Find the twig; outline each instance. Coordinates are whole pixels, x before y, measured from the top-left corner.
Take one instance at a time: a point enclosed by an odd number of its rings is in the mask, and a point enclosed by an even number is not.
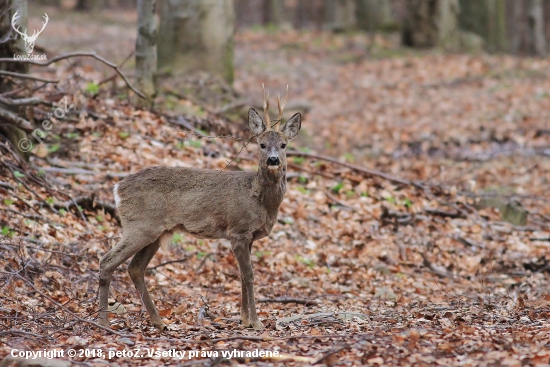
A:
[[[135,51],[135,49],[130,52],[130,54],[120,63],[121,64],[117,67],[122,68],[130,58],[134,55]],[[101,85],[116,78],[116,76],[118,75],[114,74],[113,75],[99,82],[98,85]]]
[[[206,254],[199,265],[195,271],[195,273],[199,273],[198,272],[202,267],[205,263],[207,259],[211,256],[215,255],[215,253],[213,252]]]
[[[47,299],[59,308],[63,309],[66,312],[81,322],[87,323],[94,326],[111,333],[123,337],[131,337],[136,336],[131,334],[123,334],[90,320],[84,319],[77,315],[66,307],[56,301],[41,291],[36,288],[32,283],[25,278],[18,274],[14,275],[19,278],[23,281],[36,292],[42,296]]]
[[[81,258],[85,258],[85,256],[77,255],[59,251],[46,249],[44,248],[26,245],[24,246],[27,248],[34,249],[36,250],[48,252],[67,256],[77,257]],[[39,241],[28,238],[23,238],[24,241],[32,243],[36,243],[39,244],[44,245],[44,243]],[[4,245],[5,245],[17,248],[21,247],[21,245],[17,245],[9,243],[5,243]]]
[[[146,270],[154,270],[160,267],[175,263],[179,263],[187,261],[190,257],[194,255],[195,254],[185,257],[187,258],[182,259],[167,261],[152,267],[147,267]]]
[[[107,213],[108,213],[120,223],[120,219],[118,216],[117,211],[115,207],[102,201],[97,200],[93,197],[87,197],[83,196],[81,197],[73,198],[63,203],[55,203],[54,207],[58,209],[64,208],[69,209],[75,206],[80,213],[80,208],[77,207],[80,206],[89,210],[94,210],[103,209]]]
[[[253,136],[242,145],[241,148],[235,157],[229,161],[227,161],[227,163],[225,167],[218,172],[220,172],[224,171],[227,167],[237,159],[244,149],[252,140],[255,136]]]
[[[313,300],[302,299],[294,298],[273,298],[271,299],[260,299],[256,301],[259,303],[284,303],[282,304],[291,303],[302,304],[306,305],[313,304],[317,304],[317,301]]]
[[[19,178],[15,173],[15,172],[10,165],[5,165],[12,174],[14,178],[18,181],[29,191],[41,201],[53,212],[57,214],[59,214],[59,213],[49,202],[45,200],[34,190],[24,181]]]
[[[232,109],[242,107],[246,105],[246,101],[236,101],[227,104],[213,111],[216,114],[222,114]]]
[[[205,137],[207,136],[198,129],[191,125],[191,123],[186,119],[182,116],[178,116],[177,120],[171,119],[167,120],[171,123],[184,127],[189,130],[195,133],[195,135],[196,135],[200,137]]]
[[[26,98],[17,99],[13,100],[14,99],[8,99],[1,97],[0,98],[0,104],[3,104],[7,106],[15,106],[13,107],[22,106],[34,106],[42,104],[43,105],[49,106],[53,106],[52,102],[45,101],[40,99],[36,97]]]
[[[17,62],[28,63],[33,65],[42,66],[47,66],[51,64],[60,60],[67,59],[73,57],[89,57],[93,58],[114,69],[121,77],[129,88],[140,97],[145,98],[145,95],[133,87],[131,83],[127,79],[124,75],[119,69],[119,66],[92,52],[74,52],[61,55],[53,58],[47,61],[42,62],[31,60],[16,60],[9,58],[0,58],[0,63],[7,62]]]
[[[30,75],[12,72],[6,71],[0,71],[0,75],[10,76],[15,78],[32,80],[39,81],[47,83],[59,83],[59,80],[54,80],[46,79]],[[19,61],[21,60],[16,60]]]
[[[35,338],[52,339],[51,337],[29,332],[24,331],[15,329],[13,329],[9,330],[0,332],[0,335],[13,334],[17,334],[31,336]]]
[[[330,195],[329,191],[323,191],[327,197],[328,198],[335,203],[340,206],[344,209],[352,211],[356,211],[354,208],[349,206],[331,194]]]
[[[328,156],[305,152],[295,151],[293,150],[286,153],[287,156],[303,157],[326,161],[349,168],[356,171],[373,176],[379,177],[395,183],[406,185],[419,186],[419,184],[411,181],[390,175],[377,170],[371,169],[353,164],[345,162],[339,161],[338,159]]]
[[[331,349],[328,353],[324,354],[321,358],[317,359],[316,361],[312,363],[314,365],[322,363],[325,360],[335,354],[343,350],[347,349],[351,347],[351,345],[347,344],[345,344],[341,346],[336,348]]]
[[[31,133],[34,129],[31,123],[25,119],[21,118],[15,114],[2,108],[0,108],[0,118],[7,120],[7,122],[12,124],[24,131],[28,133]]]
[[[421,256],[423,259],[423,265],[437,275],[444,277],[451,278],[452,280],[453,276],[453,275],[439,266],[435,265],[429,260],[424,252],[419,252]]]
[[[282,337],[270,337],[268,336],[262,337],[241,335],[235,336],[212,339],[204,339],[200,340],[192,339],[179,339],[163,337],[144,337],[145,340],[152,341],[165,341],[177,343],[190,343],[194,344],[209,343],[214,343],[237,340],[241,340],[261,342],[286,340],[295,339],[307,339],[330,338],[339,338],[362,337],[368,337],[361,340],[371,340],[375,338],[372,333],[364,333],[352,334],[346,333],[348,334],[335,334],[313,335],[307,335],[303,334],[299,335],[294,335]]]
[[[42,221],[52,223],[42,216],[38,215],[28,214],[21,213],[15,210],[8,208],[7,208],[3,210],[5,210],[9,212],[11,212],[24,217],[25,218],[35,220],[40,220]]]
[[[71,175],[77,175],[75,174],[84,175],[104,175],[108,178],[122,178],[131,174],[123,172],[118,173],[116,172],[106,172],[94,171],[77,168],[73,168],[49,167],[39,167],[39,171],[40,170],[47,172],[61,173]]]
[[[454,218],[464,218],[464,215],[458,211],[454,212],[449,212],[437,209],[425,209],[426,213],[435,215],[443,217]]]
[[[13,186],[6,182],[2,181],[0,181],[0,188],[2,188],[8,190],[12,190],[12,191],[16,189]]]

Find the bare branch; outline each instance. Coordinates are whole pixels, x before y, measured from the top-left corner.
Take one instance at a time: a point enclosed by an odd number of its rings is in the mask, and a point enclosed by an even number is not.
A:
[[[127,79],[123,73],[119,70],[119,66],[92,52],[72,52],[74,53],[69,53],[58,56],[51,59],[43,62],[31,60],[17,60],[10,58],[0,58],[0,63],[7,62],[15,62],[26,63],[39,66],[47,66],[53,63],[61,60],[70,58],[75,57],[89,57],[93,58],[114,69],[121,77],[129,88],[135,93],[142,98],[145,98],[145,95],[133,87],[131,83]]]
[[[10,76],[15,78],[32,80],[39,81],[47,83],[59,83],[59,80],[56,80],[46,79],[30,75],[20,73],[5,71],[0,71],[0,75]]]
[[[0,119],[3,119],[8,124],[13,125],[28,133],[31,133],[34,129],[31,123],[25,119],[21,118],[15,114],[2,108],[0,108]],[[0,121],[0,124],[2,124],[2,121]]]
[[[107,327],[101,325],[93,321],[82,318],[67,308],[36,288],[33,283],[32,283],[25,278],[17,274],[14,275],[19,278],[32,289],[43,297],[47,299],[55,305],[77,319],[78,321],[90,324],[110,333],[123,337],[127,337],[129,335],[120,333]]]
[[[33,106],[40,105],[53,106],[52,102],[45,101],[35,97],[18,99],[12,100],[14,99],[9,99],[1,97],[0,98],[0,105],[11,106],[15,107],[22,106]]]

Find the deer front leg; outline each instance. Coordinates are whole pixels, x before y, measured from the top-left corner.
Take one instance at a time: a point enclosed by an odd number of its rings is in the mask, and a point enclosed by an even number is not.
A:
[[[241,276],[242,291],[241,314],[241,318],[242,322],[245,327],[252,326],[256,331],[265,328],[258,318],[255,307],[254,292],[254,277],[250,257],[250,251],[251,243],[239,242],[233,245],[233,251],[238,262]]]

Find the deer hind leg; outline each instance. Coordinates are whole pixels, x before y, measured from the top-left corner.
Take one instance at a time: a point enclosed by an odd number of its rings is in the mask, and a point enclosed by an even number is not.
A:
[[[150,261],[158,250],[160,246],[161,242],[160,238],[148,245],[137,253],[133,258],[128,268],[128,272],[130,276],[151,319],[152,325],[161,331],[166,327],[162,320],[147,289],[144,277],[145,270]]]
[[[113,272],[120,265],[143,248],[156,240],[160,235],[160,233],[148,232],[145,230],[134,231],[126,230],[123,234],[122,238],[118,244],[108,252],[100,261],[99,288],[99,323],[105,327],[109,327],[108,314],[108,297],[110,284]]]

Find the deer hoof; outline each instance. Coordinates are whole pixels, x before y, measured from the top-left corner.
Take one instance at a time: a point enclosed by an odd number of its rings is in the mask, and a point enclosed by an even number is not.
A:
[[[261,321],[257,320],[251,322],[251,326],[252,326],[254,330],[263,330],[264,328],[264,326]]]
[[[164,330],[165,330],[166,326],[162,321],[156,321],[152,322],[152,325],[161,332]]]

